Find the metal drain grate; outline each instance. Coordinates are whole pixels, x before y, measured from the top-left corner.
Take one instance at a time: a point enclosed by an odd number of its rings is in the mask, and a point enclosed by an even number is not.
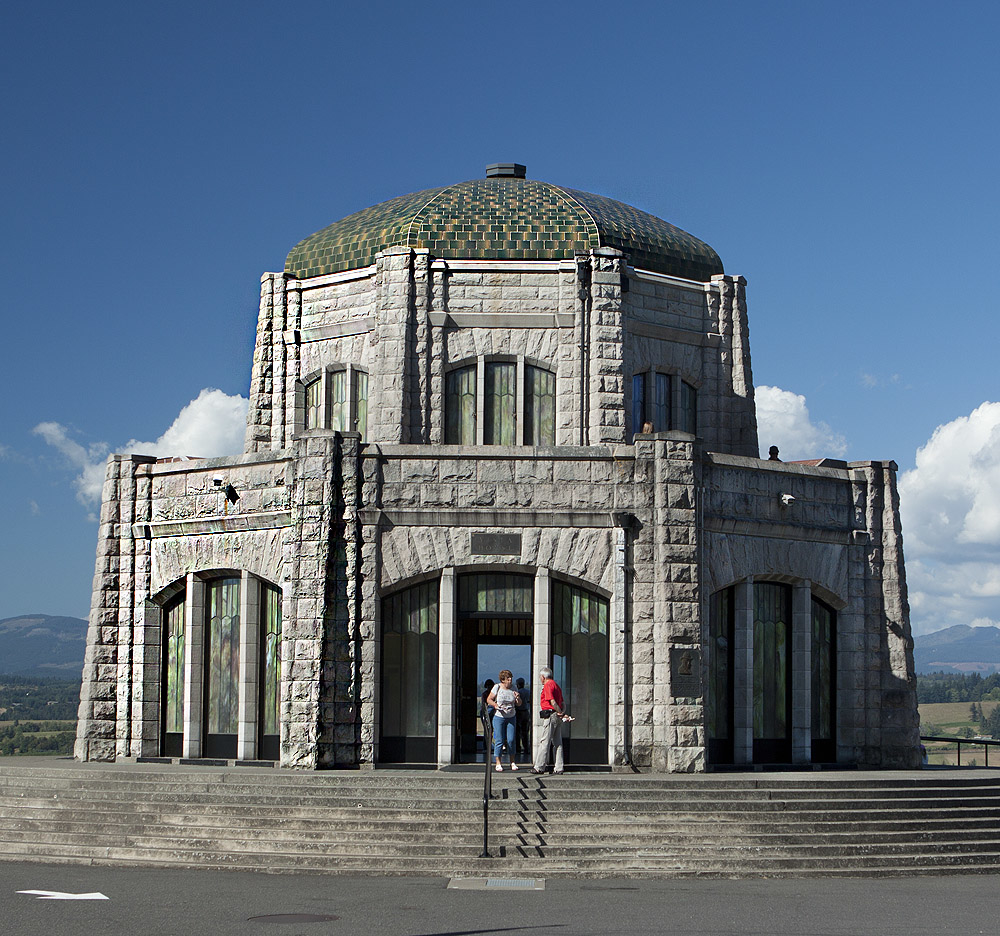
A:
[[[449,889],[483,890],[490,889],[519,890],[534,890],[538,891],[546,889],[544,879],[520,878],[450,878],[448,885]]]

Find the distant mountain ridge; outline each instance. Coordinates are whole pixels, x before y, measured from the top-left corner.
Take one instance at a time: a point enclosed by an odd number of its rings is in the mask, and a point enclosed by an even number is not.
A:
[[[69,680],[78,679],[82,676],[88,622],[80,618],[32,614],[0,619],[0,673]]]
[[[918,673],[938,672],[987,673],[1000,670],[1000,626],[974,626],[964,625],[955,625],[933,633],[914,637],[914,652],[915,668]]]

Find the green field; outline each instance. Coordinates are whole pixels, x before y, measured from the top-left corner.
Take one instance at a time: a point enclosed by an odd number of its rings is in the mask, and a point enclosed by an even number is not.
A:
[[[924,736],[929,735],[962,738],[961,761],[962,766],[986,766],[986,746],[965,741],[965,734],[980,735],[980,726],[972,721],[969,702],[945,703],[923,703],[919,705],[921,726],[920,733]],[[928,755],[928,763],[932,765],[954,765],[958,763],[958,749],[955,743],[924,742]],[[989,751],[989,765],[1000,767],[1000,747],[991,747]],[[999,703],[995,701],[983,701],[981,705],[984,715],[988,716]]]
[[[76,724],[75,720],[37,720],[22,719],[0,721],[0,756],[35,755],[65,756],[72,753]]]

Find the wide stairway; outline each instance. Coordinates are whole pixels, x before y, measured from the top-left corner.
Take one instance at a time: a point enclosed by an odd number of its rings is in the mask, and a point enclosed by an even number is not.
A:
[[[64,761],[20,763],[13,759],[0,762],[0,858],[11,860],[289,871],[507,877],[600,876],[717,876],[728,877],[993,872],[1000,868],[1000,777],[983,771],[792,773],[683,776],[589,773],[536,777],[525,771],[493,776],[488,848],[495,861],[483,860],[483,777],[479,772],[377,770],[304,773],[276,769],[82,764]]]

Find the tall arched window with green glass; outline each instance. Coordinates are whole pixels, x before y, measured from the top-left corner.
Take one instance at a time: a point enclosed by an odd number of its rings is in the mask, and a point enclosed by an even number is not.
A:
[[[514,445],[516,436],[516,363],[493,361],[485,364],[484,435],[484,444],[507,445]]]
[[[524,408],[524,444],[535,446],[549,446],[555,444],[555,427],[556,375],[550,371],[526,364],[524,386],[525,403]]]
[[[164,607],[162,614],[162,638],[161,705],[162,755],[167,756],[181,756],[183,749],[184,717],[185,619],[185,595],[182,591]]]
[[[379,760],[383,762],[432,763],[436,761],[438,669],[438,604],[439,580],[422,583],[385,598],[382,605],[381,688]]]
[[[447,373],[445,380],[445,444],[476,445],[476,364],[454,369]]]
[[[282,620],[281,589],[261,581],[260,608],[260,624],[259,723],[259,757],[263,760],[278,760],[280,756],[280,701]]]
[[[567,710],[574,718],[566,733],[566,755],[574,763],[608,764],[609,612],[608,600],[585,589],[553,579],[552,588],[552,647],[554,676],[562,690]]]

